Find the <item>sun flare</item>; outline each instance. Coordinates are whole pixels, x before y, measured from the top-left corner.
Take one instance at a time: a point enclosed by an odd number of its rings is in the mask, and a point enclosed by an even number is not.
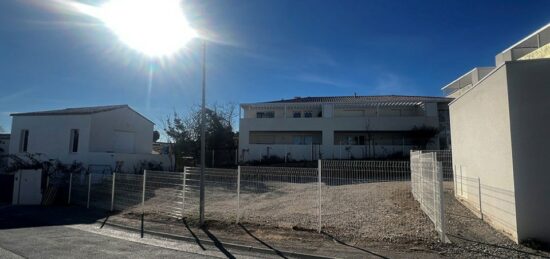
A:
[[[151,57],[162,57],[169,56],[177,52],[183,47],[192,39],[197,37],[197,33],[189,24],[184,14],[179,0],[112,0],[98,7],[83,6],[83,5],[77,7],[80,11],[97,18],[102,21],[105,25],[115,33],[120,40],[131,48]]]

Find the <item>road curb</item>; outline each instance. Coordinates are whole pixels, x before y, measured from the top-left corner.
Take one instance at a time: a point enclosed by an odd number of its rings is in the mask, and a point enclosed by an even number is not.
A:
[[[241,245],[233,243],[222,242],[220,241],[224,248],[229,248],[243,251],[254,252],[272,255],[281,255],[292,257],[302,258],[307,259],[332,259],[337,257],[328,257],[309,254],[302,253],[292,252],[281,250],[276,251],[271,249],[261,248],[250,246]],[[143,233],[151,235],[170,239],[183,241],[196,243],[198,239],[201,244],[205,244],[211,246],[216,246],[216,242],[210,240],[206,240],[187,236],[171,234],[160,232],[148,230],[143,230]],[[106,225],[117,228],[138,233],[142,233],[141,229],[130,227],[108,222],[105,222],[101,220],[97,220],[96,222],[102,225]]]

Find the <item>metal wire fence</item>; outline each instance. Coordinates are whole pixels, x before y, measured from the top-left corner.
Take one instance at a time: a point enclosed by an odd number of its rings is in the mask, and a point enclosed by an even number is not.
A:
[[[68,199],[68,203],[76,204],[82,206],[88,206],[88,190],[89,176],[85,174],[71,174],[70,179]]]
[[[89,202],[90,207],[98,208],[106,210],[111,210],[111,200],[113,192],[113,175],[107,174],[89,174],[90,187]]]
[[[318,229],[318,210],[319,206],[318,169],[314,168],[267,167],[258,167],[244,166],[240,168],[240,185],[238,198],[239,214],[238,221],[248,222],[279,227],[293,228]]]
[[[482,220],[490,222],[497,227],[509,232],[513,232],[517,231],[515,205],[515,193],[511,190],[498,187],[492,186],[483,182],[480,177],[471,177],[462,175],[460,168],[456,173],[454,183],[455,197],[467,208]]]
[[[452,158],[452,151],[450,150],[423,150],[423,152],[435,153],[437,161],[442,163],[441,164],[441,168],[443,173],[443,177],[444,181],[453,181],[454,178]]]
[[[361,236],[378,240],[388,238],[395,240],[402,238],[431,238],[433,229],[411,195],[411,170],[409,161],[357,161],[323,160],[314,168],[269,167],[241,166],[237,169],[205,168],[205,220],[226,223],[249,223],[280,228],[306,229],[336,233],[341,236],[352,237]],[[185,167],[184,172],[146,171],[142,174],[129,174],[113,173],[112,175],[94,174],[71,175],[70,196],[70,203],[108,210],[118,211],[128,215],[141,215],[159,220],[169,220],[186,218],[189,223],[198,222],[199,212],[200,168],[192,167]]]
[[[157,217],[164,217],[181,218],[183,217],[184,191],[183,187],[184,185],[184,173],[179,172],[153,171],[147,170],[144,175],[145,183],[143,187],[144,194],[143,207],[144,213],[149,214],[157,215]]]
[[[205,218],[210,221],[235,222],[237,213],[237,170],[233,169],[227,169],[205,168]],[[200,187],[200,168],[196,167],[185,167],[185,193],[184,216],[192,221],[196,221],[199,217]]]
[[[142,204],[143,190],[143,182],[144,176],[136,174],[128,174],[116,173],[115,175],[114,173],[115,183],[113,205],[113,209],[119,211],[128,211],[134,213],[140,213],[140,205]]]
[[[435,228],[440,234],[441,241],[446,242],[445,229],[444,191],[443,184],[443,176],[442,163],[437,161],[437,153],[433,152],[417,151],[411,151],[411,184],[413,197],[420,203],[420,207],[426,214],[434,224]]]
[[[410,163],[406,161],[356,161],[334,160],[323,160],[321,164],[322,178],[322,188],[321,192],[322,204],[322,226],[325,230],[342,234],[348,236],[353,236],[359,233],[377,239],[387,238],[396,239],[408,237],[428,236],[431,231],[424,221],[422,223],[423,216],[419,214],[417,206],[411,196],[410,187]]]

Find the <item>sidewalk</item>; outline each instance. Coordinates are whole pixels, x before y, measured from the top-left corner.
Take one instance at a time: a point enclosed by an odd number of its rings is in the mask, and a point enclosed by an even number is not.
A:
[[[346,242],[338,239],[326,232],[318,233],[314,231],[302,230],[289,230],[273,228],[267,228],[246,224],[220,224],[212,222],[207,222],[207,228],[199,228],[182,220],[173,220],[169,222],[157,222],[146,219],[143,222],[144,235],[152,234],[169,234],[193,240],[199,244],[204,240],[210,240],[250,247],[270,250],[275,254],[282,254],[282,251],[289,251],[306,254],[340,258],[437,258],[441,256],[436,252],[429,251],[429,247],[380,243],[359,244]],[[102,223],[121,227],[130,228],[134,231],[141,232],[141,217],[131,218],[124,217],[117,215],[113,215],[103,219]]]

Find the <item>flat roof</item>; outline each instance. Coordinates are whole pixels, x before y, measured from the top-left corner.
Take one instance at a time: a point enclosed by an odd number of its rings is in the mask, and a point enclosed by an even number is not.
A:
[[[290,99],[283,99],[275,101],[241,104],[244,105],[279,104],[323,103],[348,104],[369,103],[407,103],[430,102],[448,102],[452,101],[452,98],[431,96],[417,96],[395,95],[364,96],[352,95],[354,96],[335,96],[305,97],[297,97]]]

